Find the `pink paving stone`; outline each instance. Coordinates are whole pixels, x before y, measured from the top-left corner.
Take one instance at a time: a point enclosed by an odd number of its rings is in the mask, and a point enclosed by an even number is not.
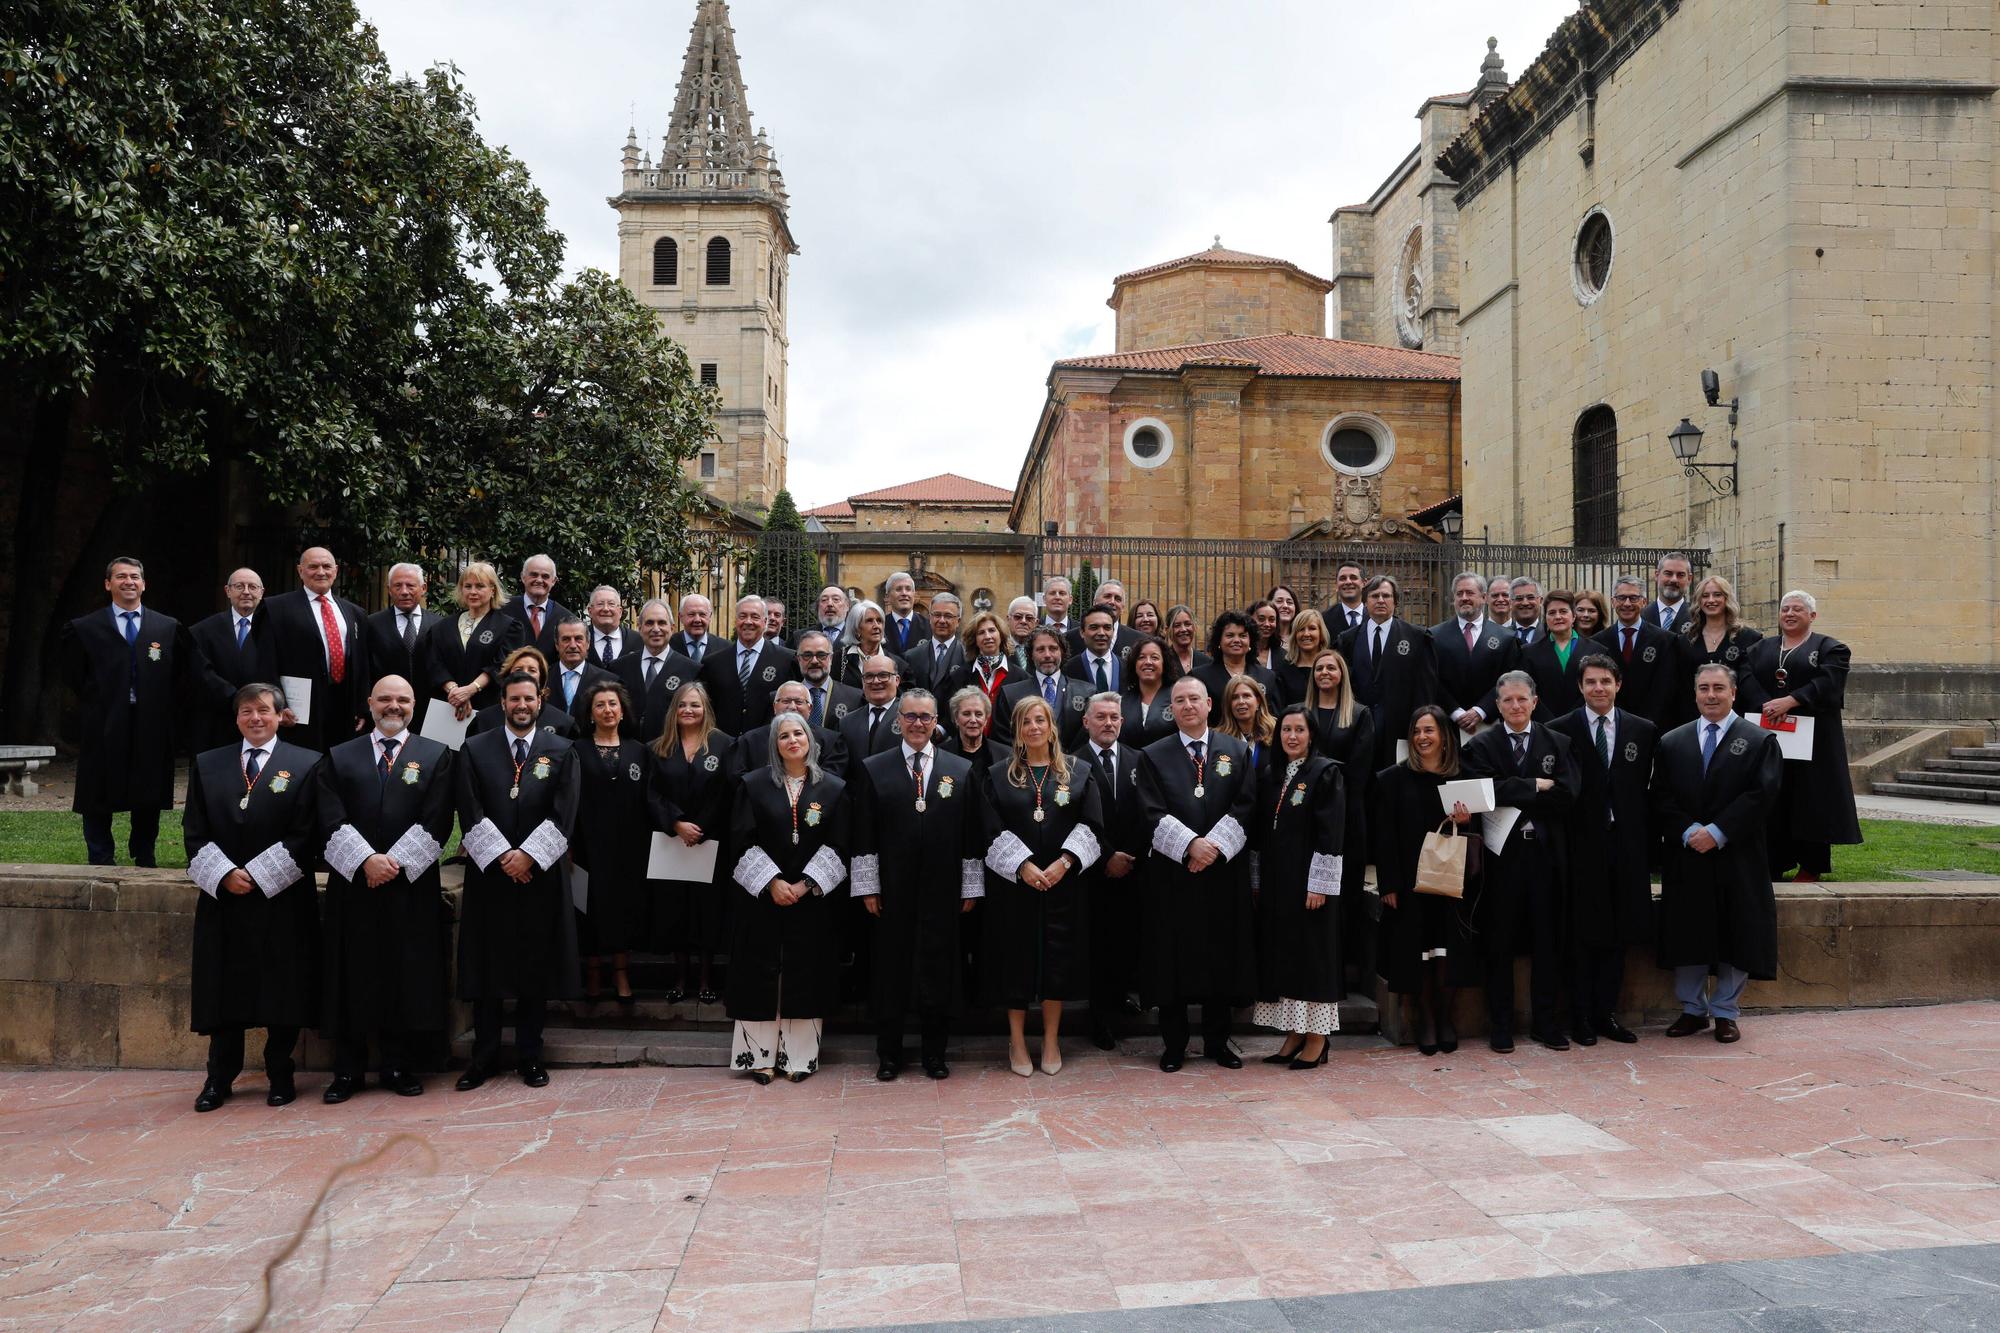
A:
[[[673,1274],[667,1271],[543,1273],[530,1283],[504,1328],[519,1333],[536,1333],[548,1329],[583,1328],[619,1333],[647,1333],[657,1324]]]
[[[484,1280],[400,1283],[389,1290],[357,1326],[372,1333],[389,1333],[393,1330],[464,1330],[468,1333],[503,1328],[529,1287],[529,1279],[488,1279]]]
[[[1612,1208],[1538,1214],[1527,1214],[1500,1219],[1506,1229],[1533,1249],[1572,1273],[1590,1273],[1691,1264],[1696,1261],[1693,1253],[1621,1211]]]
[[[819,1328],[961,1320],[966,1314],[958,1267],[952,1262],[916,1265],[881,1266],[823,1271],[814,1293],[812,1327]]]

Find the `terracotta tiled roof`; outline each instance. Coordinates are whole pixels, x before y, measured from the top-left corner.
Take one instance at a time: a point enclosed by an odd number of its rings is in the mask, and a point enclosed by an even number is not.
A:
[[[913,503],[982,504],[1012,504],[1013,491],[947,472],[901,485],[860,494],[849,497],[849,503]]]
[[[1092,369],[1175,372],[1188,365],[1248,365],[1267,376],[1290,377],[1452,381],[1461,378],[1459,357],[1297,334],[1276,334],[1221,342],[1148,349],[1067,359],[1055,363],[1056,369]]]
[[[1154,276],[1171,271],[1195,266],[1240,267],[1244,268],[1261,267],[1287,270],[1331,292],[1332,283],[1309,272],[1286,260],[1227,249],[1218,244],[1207,250],[1120,274],[1113,281],[1115,286],[1132,280]]]
[[[845,518],[850,519],[855,516],[851,502],[841,501],[803,511],[802,517],[826,519],[831,518]]]

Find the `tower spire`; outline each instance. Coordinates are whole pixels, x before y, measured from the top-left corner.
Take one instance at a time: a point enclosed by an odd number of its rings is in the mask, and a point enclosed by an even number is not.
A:
[[[744,171],[750,170],[756,146],[726,0],[699,0],[684,61],[670,124],[662,146],[662,169]]]

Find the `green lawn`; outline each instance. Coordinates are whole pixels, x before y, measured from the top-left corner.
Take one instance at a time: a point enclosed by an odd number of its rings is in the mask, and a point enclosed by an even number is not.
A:
[[[80,815],[65,811],[0,811],[0,864],[20,862],[60,864],[86,864]],[[162,811],[157,853],[159,866],[181,868],[187,865],[183,842],[181,811]],[[129,816],[114,815],[113,825],[120,864],[130,864],[126,854]],[[446,857],[455,854],[458,842],[455,835],[445,850]]]

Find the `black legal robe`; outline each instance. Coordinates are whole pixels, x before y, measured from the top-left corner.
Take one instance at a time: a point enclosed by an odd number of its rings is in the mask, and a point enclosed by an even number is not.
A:
[[[1575,944],[1590,949],[1617,948],[1654,939],[1656,930],[1647,857],[1660,832],[1652,822],[1650,786],[1659,734],[1649,721],[1623,709],[1614,709],[1611,763],[1607,769],[1594,743],[1595,715],[1581,707],[1550,723],[1550,729],[1567,738],[1581,784],[1567,822],[1570,868],[1569,924]]]
[[[196,903],[191,982],[191,1031],[202,1034],[243,1027],[311,1027],[318,1015],[319,923],[312,872],[319,850],[315,781],[321,754],[278,740],[247,791],[238,742],[197,755],[191,765],[183,828],[191,878],[204,889]],[[231,868],[248,870],[257,887],[240,896],[219,884]]]
[[[881,910],[867,922],[872,935],[870,996],[872,1017],[879,1021],[904,1015],[943,1016],[955,1011],[960,994],[960,922],[963,898],[983,893],[981,808],[968,761],[930,745],[925,754],[923,811],[917,810],[917,790],[899,745],[862,761],[852,783],[852,892],[859,898],[872,890]]]
[[[732,891],[745,895],[730,908],[730,959],[724,997],[727,1016],[740,1021],[825,1018],[839,1008],[840,910],[845,901],[850,835],[850,805],[845,782],[829,772],[804,786],[795,809],[769,766],[747,772],[736,788],[730,834],[736,863],[731,869]],[[768,890],[773,877],[796,883],[803,877],[820,887],[789,906],[779,906]]]
[[[1367,821],[1378,886],[1383,903],[1375,960],[1377,973],[1389,991],[1410,996],[1424,991],[1424,972],[1430,962],[1442,960],[1454,971],[1465,971],[1455,963],[1468,946],[1460,900],[1415,891],[1417,862],[1425,838],[1448,823],[1438,791],[1447,778],[1398,764],[1377,771],[1370,786]],[[1476,899],[1480,889],[1480,857],[1472,857],[1464,887],[1468,899]],[[1475,839],[1480,838],[1480,815],[1474,815],[1456,834]]]
[[[588,735],[590,728],[587,720],[580,733],[575,718],[561,706],[559,697],[544,697],[535,722],[536,729],[564,739],[575,739],[579,734]],[[503,704],[495,703],[477,711],[467,726],[468,737],[506,728],[507,723]]]
[[[1417,708],[1439,701],[1435,649],[1428,632],[1394,616],[1386,624],[1381,658],[1377,660],[1373,647],[1376,625],[1365,617],[1359,628],[1341,633],[1336,645],[1349,666],[1352,688],[1358,701],[1368,705],[1375,718],[1375,753],[1372,765],[1379,770],[1395,761],[1397,741],[1406,741],[1411,717]]]
[[[772,761],[770,742],[771,724],[767,723],[744,733],[734,741],[733,756],[738,774],[769,765]],[[819,761],[822,769],[840,774],[848,773],[849,760],[846,742],[839,732],[826,725],[812,729],[820,748]]]
[[[317,769],[316,818],[330,872],[324,902],[320,1030],[329,1040],[362,1039],[376,1031],[442,1033],[448,1026],[446,971],[450,920],[440,881],[440,856],[451,834],[456,813],[456,754],[439,742],[404,731],[390,772],[385,777],[378,768],[372,732],[335,745]],[[369,887],[360,869],[367,856],[390,854],[405,870],[379,887]]]
[[[458,614],[448,612],[430,620],[420,639],[430,697],[443,700],[447,681],[463,686],[485,673],[489,682],[472,696],[470,701],[475,711],[499,703],[501,698],[500,678],[505,657],[525,643],[526,627],[498,610],[492,610],[471,626],[468,637],[461,643]]]
[[[1600,646],[1589,640],[1572,634],[1567,662],[1558,655],[1552,640],[1545,635],[1538,638],[1522,655],[1521,666],[1535,681],[1537,698],[1532,721],[1547,724],[1583,706],[1581,675],[1583,658],[1601,652]],[[1497,709],[1488,715],[1493,721],[1499,721]]]
[[[1342,832],[1343,847],[1342,916],[1351,925],[1368,910],[1364,882],[1366,867],[1374,862],[1367,807],[1374,779],[1375,723],[1372,711],[1357,704],[1351,726],[1340,726],[1337,710],[1311,708],[1308,715],[1312,726],[1314,752],[1338,764],[1341,770],[1345,808]]]
[[[520,623],[523,635],[522,642],[539,650],[551,667],[556,661],[556,631],[562,621],[576,614],[551,597],[544,603],[540,635],[535,634],[529,616],[529,601],[524,595],[510,599],[501,609],[501,613]]]
[[[1511,630],[1481,618],[1471,649],[1467,649],[1462,622],[1455,617],[1430,627],[1429,634],[1434,648],[1437,676],[1437,702],[1448,714],[1461,709],[1479,708],[1487,722],[1498,722],[1497,680],[1506,671],[1522,668],[1522,650]]]
[[[253,611],[251,631],[239,648],[236,633],[237,614],[232,608],[210,615],[193,625],[189,632],[207,667],[197,692],[200,697],[189,725],[189,741],[194,754],[241,740],[235,722],[234,694],[238,687],[256,681],[275,683],[275,676],[260,666]]]
[[[908,633],[901,631],[898,616],[885,608],[884,642],[889,651],[907,659],[912,649],[919,645],[932,641],[932,628],[930,620],[924,611],[913,608],[908,617]]]
[[[649,685],[646,679],[647,654],[643,651],[618,659],[611,671],[624,684],[633,704],[621,729],[628,736],[649,743],[669,727],[672,696],[685,684],[698,678],[695,662],[670,648],[662,657]]]
[[[1461,752],[1464,777],[1493,779],[1496,806],[1516,808],[1521,812],[1499,853],[1487,856],[1479,894],[1467,898],[1467,912],[1481,934],[1482,951],[1490,960],[1507,957],[1533,934],[1521,931],[1521,922],[1541,885],[1528,881],[1539,861],[1552,879],[1553,902],[1560,913],[1569,880],[1568,817],[1582,783],[1568,738],[1532,721],[1525,767],[1516,765],[1506,725],[1498,725],[1466,741]],[[1526,851],[1525,829],[1532,820],[1541,855],[1535,858]],[[1551,779],[1553,787],[1536,791],[1537,779]]]
[[[345,598],[330,596],[342,624],[343,657],[341,679],[334,681],[317,600],[304,588],[265,597],[255,612],[253,634],[258,640],[259,664],[272,676],[268,683],[279,684],[279,677],[299,677],[307,681],[310,689],[310,721],[280,729],[281,739],[319,752],[355,735],[369,717],[365,703],[376,678],[369,655],[363,608]],[[413,689],[423,690],[424,682],[412,681]]]
[[[108,605],[68,623],[60,640],[63,669],[79,695],[79,760],[71,810],[91,814],[172,807],[178,732],[187,707],[199,700],[208,678],[205,663],[188,630],[172,618],[142,607],[135,644],[128,642]]]
[[[472,862],[465,877],[458,942],[457,994],[461,1000],[494,1001],[524,997],[545,999],[573,997],[579,990],[575,926],[564,859],[574,830],[580,791],[580,770],[571,743],[543,731],[533,733],[526,763],[516,769],[510,732],[503,730],[466,739],[457,761],[457,801],[463,848]],[[519,884],[502,871],[498,858],[509,849],[526,851],[536,863],[529,882]]]
[[[1862,841],[1850,777],[1842,720],[1845,684],[1850,670],[1851,651],[1842,641],[1814,632],[1795,650],[1783,655],[1786,684],[1776,683],[1783,637],[1776,635],[1757,642],[1746,657],[1757,703],[1789,695],[1798,702],[1791,715],[1814,718],[1813,756],[1809,762],[1785,762],[1781,790],[1772,814],[1772,830],[1794,841],[1855,845]],[[1754,711],[1739,695],[1738,712]]]
[[[1290,1000],[1336,1004],[1344,995],[1339,938],[1340,902],[1346,800],[1341,766],[1322,757],[1309,756],[1295,772],[1284,758],[1260,769],[1252,832],[1258,933],[1258,997],[1265,1001]],[[1305,898],[1310,891],[1328,895],[1322,907],[1308,911]]]
[[[1060,673],[1055,676],[1058,691],[1056,708],[1057,742],[1066,750],[1074,748],[1083,734],[1083,720],[1094,686]],[[1033,671],[1019,677],[1011,676],[1000,688],[991,725],[994,738],[1004,744],[1012,745],[1012,717],[1014,709],[1024,697],[1042,697],[1042,678]]]
[[[647,947],[653,928],[654,887],[646,878],[652,833],[659,827],[651,801],[657,760],[650,747],[623,737],[607,757],[588,734],[572,744],[579,773],[579,801],[571,853],[573,865],[586,876],[582,917],[578,924],[579,951],[587,956],[605,956]]]
[[[1038,803],[1033,769],[1023,787],[1013,785],[1005,762],[989,767],[983,788],[982,856],[995,873],[988,878],[979,980],[987,1002],[1011,1009],[1031,1009],[1044,1000],[1085,1000],[1090,994],[1093,919],[1091,909],[1103,858],[1111,849],[1105,822],[1104,785],[1093,765],[1071,760],[1068,782],[1061,782],[1052,768],[1044,770]],[[1045,892],[1030,888],[1017,878],[1023,861],[1045,869],[1067,849],[1078,861],[1057,886]],[[1038,823],[1033,816],[1038,807],[1045,816]]]
[[[1122,1005],[1128,992],[1137,987],[1141,971],[1141,916],[1144,910],[1144,868],[1150,836],[1137,786],[1140,749],[1120,741],[1114,746],[1115,782],[1106,773],[1097,744],[1086,738],[1073,758],[1092,767],[1102,804],[1102,856],[1090,869],[1089,925],[1092,1004],[1101,1009],[1097,1017],[1108,1020],[1110,1008]],[[1132,856],[1134,864],[1125,876],[1113,879],[1106,872],[1106,864],[1114,852]]]
[[[1620,662],[1623,677],[1619,693],[1619,705],[1664,729],[1673,725],[1676,717],[1684,714],[1693,695],[1690,652],[1687,639],[1640,620],[1632,654],[1628,659],[1622,649],[1624,627],[1616,623],[1597,634],[1596,642],[1607,655]]]
[[[865,696],[857,689],[827,678],[820,684],[820,719],[817,725],[829,730],[838,730],[843,719],[856,709],[866,707]],[[801,675],[801,680],[806,683],[810,694],[814,686]]]
[[[398,613],[393,606],[367,615],[364,630],[372,679],[367,687],[370,694],[375,683],[389,675],[399,676],[410,683],[413,692],[420,700],[427,697],[429,676],[427,654],[424,644],[424,634],[443,617],[427,608],[422,608],[413,643],[406,645],[399,629]],[[421,710],[416,719],[416,725],[421,726]]]
[[[1248,746],[1213,729],[1208,733],[1200,796],[1195,795],[1196,772],[1179,732],[1140,750],[1137,783],[1145,823],[1150,827],[1149,854],[1142,863],[1147,901],[1142,923],[1146,964],[1145,1002],[1149,1005],[1212,1004],[1239,1006],[1250,1003],[1255,993],[1255,922],[1245,850],[1255,804],[1256,776],[1248,762]],[[1186,849],[1195,837],[1209,837],[1226,855],[1198,874],[1187,869]]]
[[[870,757],[900,745],[899,706],[895,700],[884,706],[880,717],[870,725],[873,706],[864,701],[839,719],[836,728],[846,752],[846,763],[839,771],[845,780],[851,783],[858,777],[860,766]],[[831,772],[823,754],[821,767]]]
[[[941,708],[948,706],[950,696],[945,692],[946,684],[954,671],[965,665],[965,648],[957,639],[950,640],[942,652],[938,652],[936,639],[924,638],[914,644],[904,656],[909,677],[905,685],[928,689],[938,697]]]
[[[1774,979],[1778,965],[1775,896],[1768,867],[1765,828],[1781,787],[1784,763],[1776,736],[1739,717],[1730,720],[1722,731],[1706,774],[1702,770],[1700,720],[1675,728],[1660,739],[1656,756],[1652,795],[1655,821],[1665,844],[1659,919],[1659,962],[1662,967],[1729,963],[1757,979]],[[1682,843],[1689,826],[1713,823],[1724,833],[1724,846],[1699,854]]]
[[[1210,726],[1219,726],[1224,717],[1223,702],[1224,691],[1233,674],[1243,674],[1258,682],[1264,689],[1268,701],[1273,697],[1276,686],[1276,677],[1271,671],[1252,660],[1246,660],[1242,673],[1231,673],[1219,657],[1197,667],[1191,674],[1204,683],[1208,690],[1210,702]]]
[[[1136,751],[1158,740],[1173,734],[1177,729],[1171,713],[1171,686],[1161,685],[1150,702],[1143,701],[1135,688],[1125,690],[1121,697],[1121,712],[1122,722],[1119,743]]]
[[[836,646],[833,671],[834,678],[859,691],[863,686],[863,662],[870,656],[880,655],[888,658],[899,675],[899,691],[911,684],[906,661],[884,641],[871,652],[865,650],[857,643],[846,643]]]
[[[1743,696],[1747,683],[1744,679],[1749,670],[1748,660],[1751,649],[1765,637],[1748,626],[1739,625],[1721,638],[1714,649],[1709,649],[1705,639],[1699,632],[1686,635],[1690,672],[1706,664],[1722,664],[1737,673],[1739,690],[1738,711],[1751,711]],[[1681,720],[1692,720],[1693,713]]]
[[[938,744],[946,752],[965,759],[971,765],[974,781],[982,779],[984,774],[995,766],[1005,767],[1010,758],[1011,750],[988,737],[983,737],[980,746],[975,750],[967,750],[962,737],[952,736]]]
[[[768,765],[768,737],[760,762],[746,763],[737,742],[721,731],[710,735],[707,748],[689,759],[676,736],[669,739],[665,757],[653,753],[650,792],[651,825],[672,838],[675,824],[688,821],[703,830],[703,841],[720,843],[715,872],[708,880],[660,880],[647,883],[653,914],[652,932],[657,948],[714,951],[726,941],[729,910],[734,901],[729,875],[733,856],[728,840],[736,784],[743,773]]]
[[[707,655],[699,668],[698,677],[709,693],[715,713],[715,725],[734,736],[771,722],[774,715],[774,695],[781,684],[799,677],[796,654],[781,645],[762,641],[747,683],[739,675],[738,655],[741,645],[734,639]]]

